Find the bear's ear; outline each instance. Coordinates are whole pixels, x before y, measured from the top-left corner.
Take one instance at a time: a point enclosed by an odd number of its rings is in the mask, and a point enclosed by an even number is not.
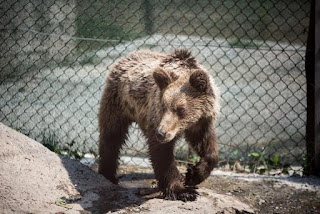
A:
[[[209,87],[209,76],[203,71],[204,70],[198,69],[192,73],[190,77],[189,82],[191,86],[199,91],[204,92],[206,92]]]
[[[161,90],[165,89],[172,81],[171,77],[162,69],[159,67],[155,69],[153,73],[153,77],[156,83]]]

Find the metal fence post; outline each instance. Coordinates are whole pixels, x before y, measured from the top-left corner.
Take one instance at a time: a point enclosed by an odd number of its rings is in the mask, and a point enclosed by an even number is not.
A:
[[[316,171],[320,176],[320,36],[320,2],[316,0],[316,5],[315,9],[316,13],[315,14],[315,35],[317,35],[315,38],[315,130],[315,165]]]
[[[319,38],[315,36],[319,31],[319,24],[320,18],[318,10],[319,10],[319,3],[316,4],[314,0],[312,3],[310,17],[309,33],[308,38],[306,58],[307,89],[307,128],[306,132],[307,144],[307,165],[305,173],[308,174],[316,174],[320,172],[320,122],[320,95],[319,97],[320,89],[320,77],[319,73],[320,65]],[[318,13],[315,13],[316,10]]]

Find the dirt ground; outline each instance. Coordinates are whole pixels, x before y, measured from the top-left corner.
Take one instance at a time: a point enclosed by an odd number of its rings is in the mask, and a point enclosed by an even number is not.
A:
[[[206,187],[219,193],[231,195],[237,197],[239,200],[256,208],[258,213],[320,213],[320,203],[319,180],[317,181],[318,185],[318,189],[316,192],[310,185],[305,185],[305,190],[303,187],[307,179],[302,180],[298,179],[292,179],[293,185],[287,184],[285,180],[263,179],[258,179],[255,181],[226,176],[213,176],[200,186],[202,187]],[[300,187],[294,187],[296,182]],[[302,183],[298,183],[302,181]]]
[[[62,157],[52,152],[37,142],[11,129],[0,123],[0,213],[79,213],[83,214],[90,213],[153,213],[157,214],[170,213],[260,213],[320,213],[320,179],[315,177],[274,177],[258,176],[215,170],[209,178],[198,187],[199,196],[196,201],[191,202],[173,201],[164,200],[156,188],[156,183],[151,167],[121,166],[119,170],[120,180],[120,185],[116,186],[112,184],[103,177],[95,172],[97,165],[93,165],[91,169],[77,161]],[[57,203],[57,199],[61,198],[66,197],[65,203],[73,207],[66,208]],[[181,173],[185,172],[185,168],[180,167]]]
[[[294,177],[280,176],[275,177],[234,173],[217,170],[212,173],[209,179],[199,185],[199,189],[209,189],[216,193],[232,196],[236,198],[240,201],[254,208],[254,213],[277,213],[281,214],[290,213],[320,213],[320,178],[316,177],[302,177],[298,176]],[[146,186],[151,186],[155,181],[152,177],[152,169],[133,166],[122,166],[120,170],[122,174],[121,179],[122,185],[126,185],[127,181],[131,180],[131,182],[140,183],[140,187],[142,179]],[[180,171],[185,171],[182,167]]]

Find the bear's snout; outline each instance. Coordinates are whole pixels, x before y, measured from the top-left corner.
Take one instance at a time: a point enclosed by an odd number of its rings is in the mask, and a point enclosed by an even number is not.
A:
[[[162,143],[165,143],[173,140],[177,133],[179,129],[179,118],[171,111],[167,111],[163,116],[161,121],[156,131],[155,132],[155,136],[156,140]]]
[[[174,137],[172,133],[163,131],[162,129],[157,129],[156,134],[155,132],[156,140],[159,141],[161,143],[166,143],[172,140]]]
[[[156,136],[157,140],[162,141],[164,141],[166,137],[166,135],[162,130],[158,129],[156,132]]]

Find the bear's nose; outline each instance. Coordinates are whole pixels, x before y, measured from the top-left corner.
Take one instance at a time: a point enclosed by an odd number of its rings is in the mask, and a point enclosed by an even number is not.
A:
[[[156,138],[161,141],[163,141],[165,138],[166,134],[162,132],[162,131],[158,129],[156,133]]]

